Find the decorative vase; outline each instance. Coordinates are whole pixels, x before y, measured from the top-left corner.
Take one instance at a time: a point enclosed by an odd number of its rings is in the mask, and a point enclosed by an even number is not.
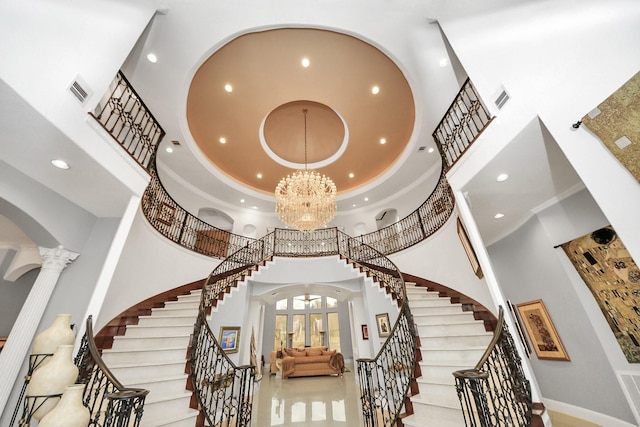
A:
[[[48,399],[34,396],[43,396],[58,395],[62,394],[66,386],[75,383],[78,375],[78,369],[75,365],[72,360],[73,345],[62,345],[57,348],[52,357],[50,357],[47,364],[34,371],[27,389],[26,395],[30,400],[30,405],[34,410],[32,417],[39,420],[56,406],[59,400],[57,397]]]
[[[60,345],[74,345],[75,334],[71,328],[71,315],[67,314],[58,314],[50,327],[39,334],[34,338],[32,348],[31,354],[53,354]],[[47,358],[38,365],[41,367],[47,363],[49,358]]]
[[[84,384],[67,385],[60,401],[50,412],[43,416],[38,425],[40,427],[87,427],[90,419],[90,411],[84,406],[82,401],[84,388]]]

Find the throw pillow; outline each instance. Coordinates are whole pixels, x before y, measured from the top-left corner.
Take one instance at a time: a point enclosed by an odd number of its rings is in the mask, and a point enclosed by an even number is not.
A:
[[[332,355],[336,354],[336,350],[330,350],[332,351],[327,350],[323,350],[322,353],[322,355]]]
[[[310,348],[306,350],[307,355],[310,356],[321,356],[323,351],[321,348]]]

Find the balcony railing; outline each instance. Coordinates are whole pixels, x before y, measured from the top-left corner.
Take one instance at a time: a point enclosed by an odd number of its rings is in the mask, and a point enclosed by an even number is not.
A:
[[[251,242],[227,258],[211,273],[204,286],[197,322],[195,326],[191,356],[192,374],[195,392],[209,425],[250,426],[254,372],[251,366],[235,366],[222,349],[206,321],[206,315],[222,296],[259,266],[275,256],[296,257],[303,253],[308,257],[339,255],[353,263],[375,279],[393,295],[401,306],[401,311],[389,337],[375,359],[357,360],[364,419],[367,426],[391,426],[396,423],[408,392],[415,367],[415,357],[417,345],[412,318],[407,304],[403,278],[396,266],[382,254],[367,245],[340,232],[335,228],[307,232],[278,229],[262,238]]]
[[[499,314],[498,326],[494,334],[494,338],[481,359],[473,369],[458,371],[453,373],[466,424],[469,427],[509,426],[516,427],[531,425],[532,417],[532,401],[530,384],[522,369],[521,360],[504,320],[504,314],[501,306]]]
[[[482,103],[471,82],[468,78],[437,127],[433,134],[445,167],[445,171],[449,170],[489,124],[493,119]]]
[[[109,87],[107,92],[99,103],[93,116],[112,137],[144,168],[148,170],[149,164],[165,134],[165,132],[122,73],[120,71]]]

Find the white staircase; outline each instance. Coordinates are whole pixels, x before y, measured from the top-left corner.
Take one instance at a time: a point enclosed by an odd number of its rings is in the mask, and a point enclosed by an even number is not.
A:
[[[449,298],[439,297],[438,293],[429,291],[412,283],[407,283],[406,288],[412,314],[420,335],[422,359],[420,363],[422,377],[418,378],[419,394],[411,397],[414,413],[402,420],[405,426],[416,427],[425,426],[450,427],[466,427],[455,388],[455,382],[452,372],[474,367],[481,357],[489,344],[493,334],[485,331],[484,322],[473,318],[473,312],[463,312],[461,304],[452,304]]]
[[[190,295],[180,296],[177,301],[166,302],[164,308],[153,308],[150,316],[139,316],[139,324],[127,326],[125,336],[115,336],[112,348],[104,351],[102,355],[104,362],[123,385],[130,387],[144,388],[150,391],[145,403],[141,427],[194,427],[198,411],[189,407],[192,393],[186,390],[188,375],[184,372],[188,357],[187,350],[190,338],[197,315],[201,291],[192,291]]]

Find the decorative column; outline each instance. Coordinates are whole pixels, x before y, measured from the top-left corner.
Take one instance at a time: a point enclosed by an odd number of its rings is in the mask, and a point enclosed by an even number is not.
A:
[[[40,255],[42,259],[42,265],[39,273],[9,335],[7,342],[0,355],[0,384],[4,385],[0,389],[0,413],[4,413],[4,409],[24,360],[28,356],[30,347],[38,326],[62,271],[69,264],[77,258],[79,254],[66,250],[61,245],[56,248],[40,248]]]

